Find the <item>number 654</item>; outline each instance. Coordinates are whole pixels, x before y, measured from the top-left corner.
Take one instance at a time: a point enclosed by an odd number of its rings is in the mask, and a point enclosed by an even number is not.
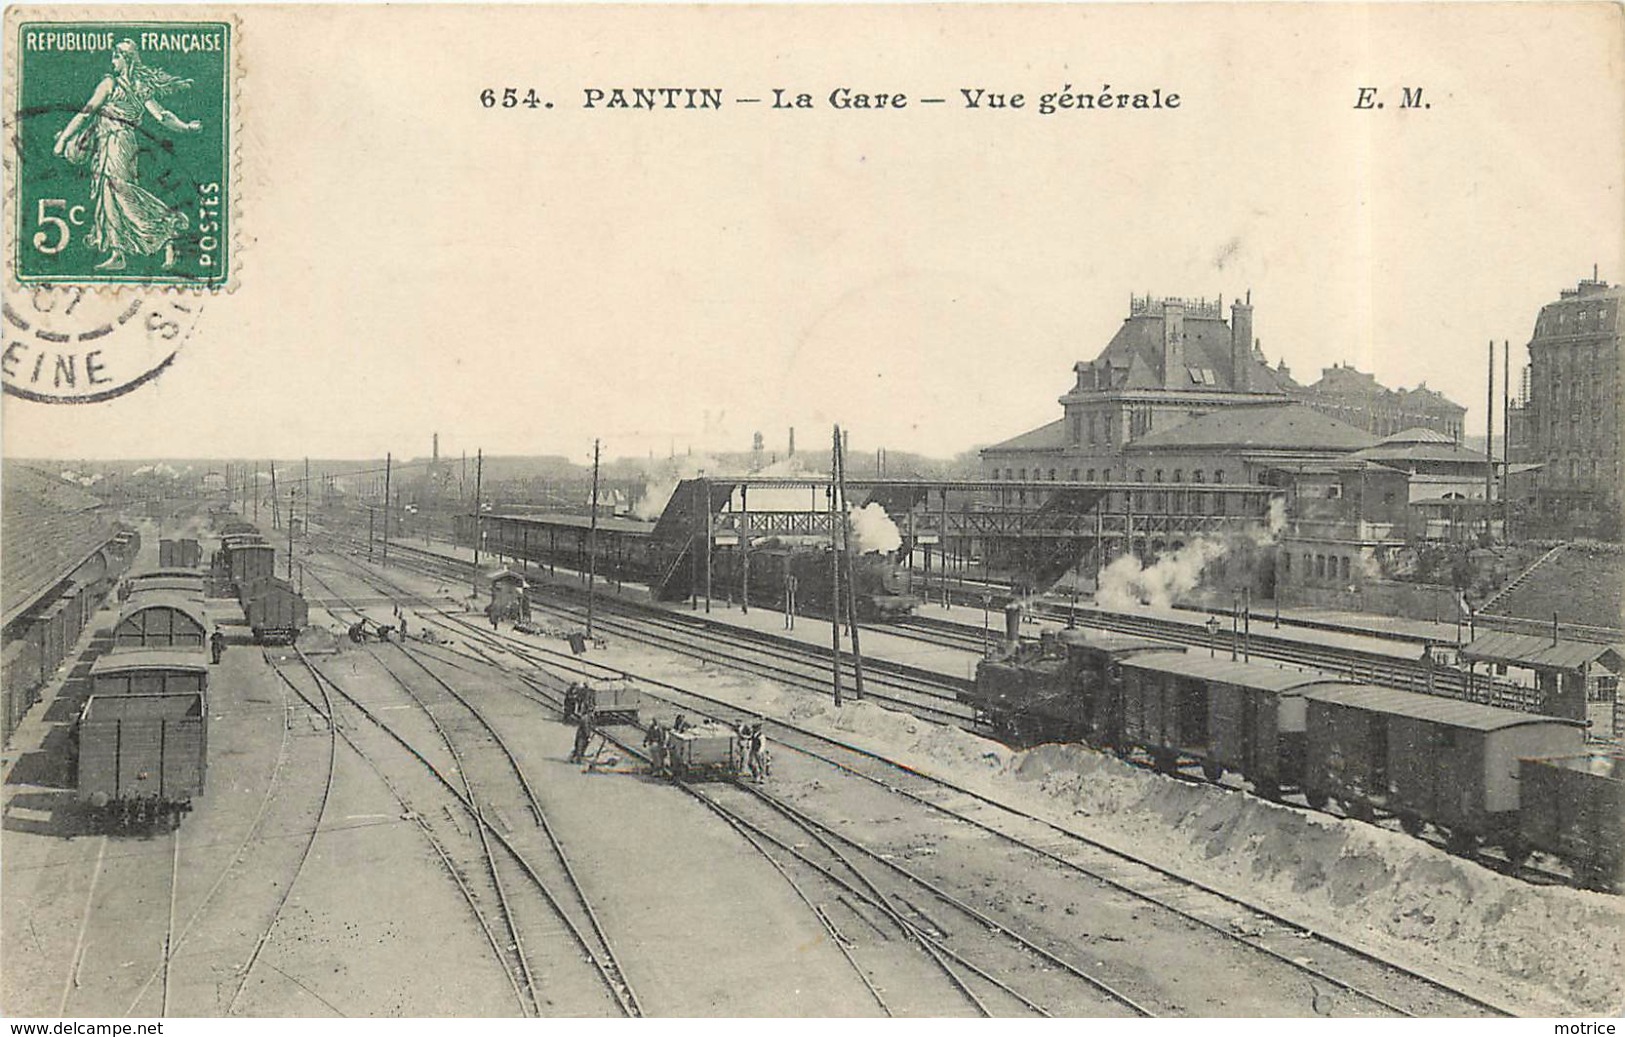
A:
[[[71,236],[69,225],[84,226],[85,205],[77,205],[69,207],[66,199],[39,199],[37,211],[37,223],[42,228],[34,233],[32,240],[34,247],[42,254],[53,255],[62,251],[67,245]],[[56,229],[55,243],[48,244],[48,230],[51,226]],[[67,217],[52,214],[52,209],[61,208]]]

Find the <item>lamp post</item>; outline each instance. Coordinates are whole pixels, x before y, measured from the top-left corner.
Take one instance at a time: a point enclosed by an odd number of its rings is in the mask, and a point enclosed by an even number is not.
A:
[[[1211,616],[1205,625],[1206,629],[1209,634],[1209,638],[1210,658],[1214,658],[1216,654],[1215,646],[1220,627],[1220,623],[1216,616]]]
[[[989,613],[991,602],[991,594],[983,593],[981,597],[984,613],[984,624],[982,646],[984,656],[988,655],[989,629]]]

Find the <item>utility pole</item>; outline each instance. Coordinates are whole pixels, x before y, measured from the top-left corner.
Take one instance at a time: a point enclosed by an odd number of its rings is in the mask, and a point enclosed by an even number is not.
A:
[[[258,479],[259,469],[258,462],[255,463],[253,478],[254,480],[253,515],[254,523],[257,525],[259,518],[258,512],[259,508],[259,486]]]
[[[375,537],[375,530],[374,525],[376,513],[376,507],[369,504],[367,507],[369,519],[369,531],[367,543],[367,556],[370,563],[373,559],[373,545]]]
[[[849,635],[851,640],[854,675],[854,697],[860,699],[864,696],[862,663],[852,546],[852,527],[846,493],[844,466],[845,449],[840,449],[837,454],[836,465],[838,488],[840,499],[840,516],[843,544],[843,555],[847,573],[846,596]],[[844,436],[841,443],[844,448]]]
[[[392,454],[386,451],[386,465],[383,506],[384,512],[382,554],[382,563],[387,566],[390,531],[390,492],[392,468]]]
[[[474,562],[477,596],[477,574],[480,558],[480,549],[483,538],[483,510],[481,494],[482,489],[483,453],[482,449],[477,451],[476,468],[476,483],[474,499],[475,520],[474,535]]]
[[[312,493],[310,478],[309,456],[304,458],[304,472],[303,489],[306,496],[306,502],[304,512],[304,524],[308,533],[310,518],[309,510]]]
[[[280,504],[277,487],[274,461],[270,466],[272,521],[273,530],[280,528]]]
[[[586,633],[589,640],[593,637],[595,604],[596,552],[596,536],[598,524],[598,516],[600,473],[600,441],[595,438],[591,498],[591,510],[588,535],[588,589]]]
[[[1493,409],[1495,376],[1493,339],[1489,342],[1486,419],[1486,453],[1488,466],[1486,470],[1485,481],[1486,496],[1485,501],[1485,535],[1487,544],[1493,542],[1492,523],[1493,508],[1492,501],[1494,464],[1493,455],[1494,421]]]
[[[840,432],[837,425],[832,434],[831,474],[828,495],[831,546],[831,589],[832,649],[834,703],[838,708],[843,704],[841,670],[840,620],[842,601],[840,583],[840,556],[837,538],[839,527],[837,522],[838,496],[838,471],[840,448]]]
[[[1510,466],[1511,462],[1510,451],[1511,446],[1510,437],[1510,340],[1503,340],[1503,458],[1501,488],[1503,507],[1503,540],[1507,543],[1511,544],[1511,528]]]
[[[293,580],[294,542],[294,529],[293,516],[298,489],[293,487],[290,492],[289,522],[287,524],[288,537],[287,558],[287,580],[291,584]]]

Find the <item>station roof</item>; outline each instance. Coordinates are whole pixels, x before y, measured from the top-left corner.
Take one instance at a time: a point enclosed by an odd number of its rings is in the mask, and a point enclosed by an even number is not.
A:
[[[76,486],[24,464],[8,461],[0,471],[0,513],[5,535],[0,541],[0,604],[7,624],[38,603],[40,598],[75,571],[109,542],[114,530],[99,512],[103,502]]]
[[[590,529],[592,523],[589,515],[555,513],[488,512],[483,515],[486,520],[498,520],[538,526],[548,526],[584,530]],[[626,535],[646,535],[653,531],[656,523],[616,516],[599,516],[597,527],[600,532],[609,532]]]
[[[1127,452],[1200,448],[1281,449],[1301,452],[1313,450],[1348,452],[1361,450],[1374,444],[1374,437],[1361,430],[1301,404],[1249,404],[1223,407],[1203,416],[1166,430],[1150,433],[1126,445]]]
[[[984,454],[992,452],[1005,452],[1059,450],[1065,446],[1066,437],[1064,417],[1004,441],[984,448],[980,451]]]
[[[1181,654],[1160,652],[1137,656],[1122,664],[1127,668],[1165,673],[1273,692],[1283,692],[1323,684],[1346,684],[1350,683],[1323,673],[1281,668],[1264,664],[1209,657],[1195,652]],[[1215,644],[1228,650],[1225,633],[1221,633]]]
[[[201,648],[186,650],[178,649],[114,648],[97,658],[91,668],[91,676],[130,670],[171,670],[206,671],[208,667],[206,656]]]
[[[1530,724],[1582,727],[1584,722],[1495,707],[1444,697],[1357,684],[1325,684],[1305,690],[1305,698],[1457,728],[1489,732]]]
[[[1555,640],[1549,637],[1507,632],[1495,632],[1479,636],[1461,650],[1462,658],[1517,665],[1523,667],[1573,672],[1590,663],[1599,663],[1616,674],[1625,668],[1625,658],[1620,647],[1596,643]]]

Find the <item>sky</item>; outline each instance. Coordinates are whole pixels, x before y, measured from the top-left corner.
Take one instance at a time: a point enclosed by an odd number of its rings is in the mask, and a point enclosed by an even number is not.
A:
[[[1468,433],[1483,431],[1485,343],[1511,340],[1517,368],[1540,306],[1590,273],[1625,281],[1625,122],[1620,8],[1609,5],[1172,6],[1168,7],[815,9],[241,9],[238,286],[207,300],[175,365],[151,383],[110,403],[62,408],[7,397],[0,413],[7,456],[425,456],[436,430],[444,453],[555,454],[588,461],[595,436],[610,457],[746,449],[757,430],[781,454],[792,425],[804,450],[841,422],[854,448],[950,455],[1055,420],[1075,362],[1095,357],[1127,315],[1130,294],[1251,297],[1264,352],[1304,382],[1345,361],[1396,387],[1424,383],[1468,407]],[[655,85],[721,88],[722,111],[587,110],[585,90]],[[1036,112],[1038,94],[1070,91],[1178,91],[1182,106],[1159,112]],[[826,99],[835,87],[909,94],[904,110],[835,111]],[[534,88],[554,109],[483,109],[481,89]],[[965,109],[960,88],[1026,93],[1024,110]],[[812,94],[811,112],[735,103],[776,87]],[[1399,87],[1421,87],[1428,109],[1398,111]],[[1359,87],[1380,87],[1384,111],[1356,110]]]

